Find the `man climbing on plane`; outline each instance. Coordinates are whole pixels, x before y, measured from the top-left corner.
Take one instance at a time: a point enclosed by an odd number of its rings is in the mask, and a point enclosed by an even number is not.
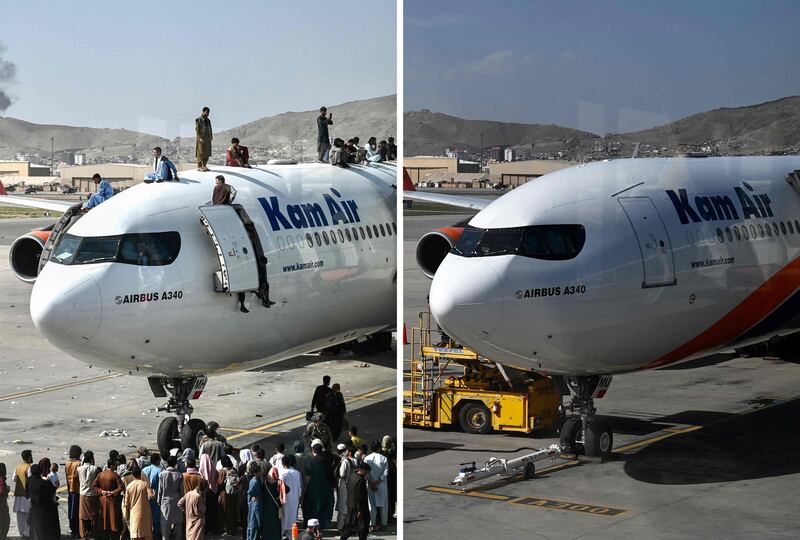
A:
[[[100,173],[95,173],[92,178],[92,179],[97,187],[97,191],[84,203],[82,207],[84,210],[88,210],[97,206],[114,195],[113,189],[108,181],[101,178]]]
[[[165,181],[179,181],[177,170],[175,166],[167,157],[162,155],[162,151],[160,147],[155,147],[153,150],[153,171],[144,175],[144,179],[145,183],[151,183],[154,181],[158,183]]]

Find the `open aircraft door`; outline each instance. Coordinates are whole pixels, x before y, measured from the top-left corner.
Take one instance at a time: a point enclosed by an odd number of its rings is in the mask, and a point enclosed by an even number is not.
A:
[[[200,219],[212,241],[219,259],[220,270],[215,274],[215,288],[218,292],[235,293],[260,290],[261,281],[260,277],[263,253],[254,228],[248,230],[242,216],[253,226],[244,209],[237,205],[208,205],[199,207],[201,215]],[[264,279],[266,279],[266,269],[264,269]]]
[[[632,226],[639,245],[644,268],[643,288],[657,287],[674,285],[677,283],[675,275],[673,255],[670,240],[663,222],[652,200],[647,197],[627,197],[618,199]]]
[[[79,219],[82,217],[82,203],[79,203],[69,208],[58,220],[52,229],[48,238],[44,245],[40,256],[37,275],[41,272],[44,267],[49,260],[55,247],[69,228]]]

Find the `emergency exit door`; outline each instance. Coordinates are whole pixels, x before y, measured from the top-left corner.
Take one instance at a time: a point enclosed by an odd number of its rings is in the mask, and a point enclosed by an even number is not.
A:
[[[632,226],[640,249],[644,270],[643,288],[667,286],[676,284],[673,255],[670,240],[663,222],[652,200],[647,197],[630,197],[618,199]]]
[[[235,208],[230,205],[210,205],[200,207],[201,220],[213,242],[220,264],[219,281],[216,285],[226,292],[235,293],[259,290],[259,282],[258,255],[255,250],[249,234]]]

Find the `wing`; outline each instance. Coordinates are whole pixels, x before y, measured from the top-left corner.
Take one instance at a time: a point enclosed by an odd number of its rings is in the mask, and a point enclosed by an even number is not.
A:
[[[452,195],[438,194],[426,192],[417,192],[406,169],[404,167],[404,174],[403,195],[404,199],[415,201],[435,203],[477,210],[481,210],[491,203],[493,199]]]
[[[75,201],[57,201],[42,199],[35,199],[3,195],[0,195],[0,204],[8,204],[43,209],[53,211],[64,212],[76,204]]]

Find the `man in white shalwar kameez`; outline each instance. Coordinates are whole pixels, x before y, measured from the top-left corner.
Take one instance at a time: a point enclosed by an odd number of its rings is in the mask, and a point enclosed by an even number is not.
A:
[[[389,470],[389,463],[387,458],[380,453],[381,447],[380,441],[375,441],[372,446],[372,452],[363,461],[370,465],[369,486],[369,490],[370,524],[374,530],[384,530],[388,523],[388,517],[387,513],[388,505],[388,496],[387,481]],[[381,527],[377,528],[376,517],[378,509],[381,509]]]
[[[26,537],[30,536],[30,527],[29,518],[31,507],[31,502],[27,495],[27,482],[30,475],[30,467],[33,462],[32,454],[31,450],[24,450],[21,455],[23,462],[16,467],[14,475],[15,487],[13,492],[14,498],[12,510],[16,514],[18,530],[21,536]]]
[[[341,457],[338,472],[337,501],[336,507],[337,511],[337,529],[342,532],[345,526],[348,512],[347,507],[347,501],[348,495],[347,484],[351,474],[357,466],[357,462],[353,457],[353,446],[348,447],[343,444],[339,444],[337,448]]]
[[[279,469],[280,478],[283,482],[286,488],[286,503],[283,505],[284,513],[281,526],[284,538],[291,538],[291,532],[293,524],[297,521],[299,508],[303,489],[303,483],[302,476],[299,471],[295,468],[295,457],[292,455],[287,455],[282,458],[282,468]]]

